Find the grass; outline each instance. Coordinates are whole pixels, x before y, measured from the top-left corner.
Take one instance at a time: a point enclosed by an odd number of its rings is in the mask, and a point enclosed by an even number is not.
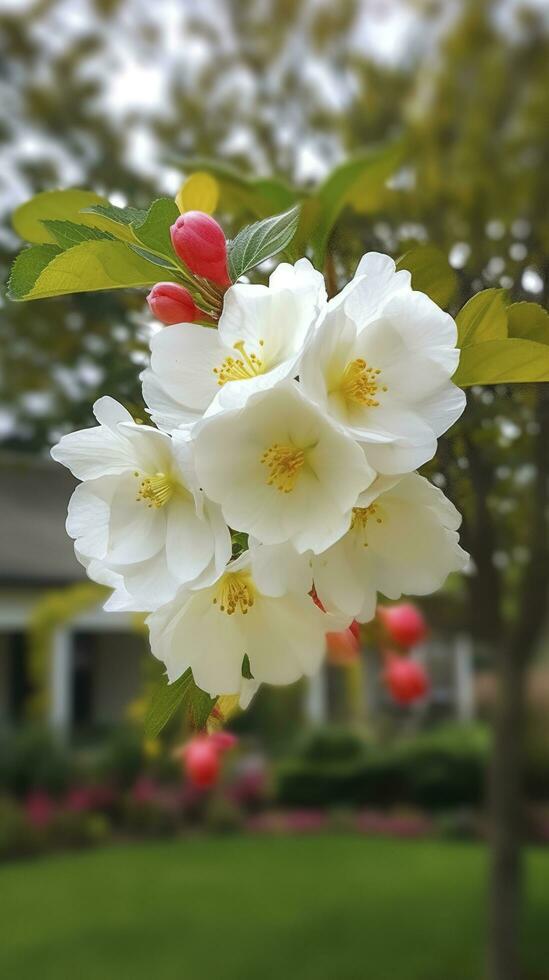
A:
[[[197,980],[201,976],[218,980],[474,980],[484,978],[485,885],[486,857],[480,845],[435,842],[397,842],[341,836],[298,838],[233,837],[144,844],[45,859],[3,867],[0,876],[0,976],[21,980]],[[529,978],[549,979],[549,854],[538,850],[528,855],[528,892],[524,942]]]

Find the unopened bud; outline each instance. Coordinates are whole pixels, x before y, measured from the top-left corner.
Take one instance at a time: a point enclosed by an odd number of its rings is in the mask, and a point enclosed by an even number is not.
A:
[[[207,736],[197,736],[187,744],[184,754],[185,770],[190,781],[194,786],[204,789],[212,786],[217,782],[220,772],[220,762],[218,749]]]
[[[409,704],[422,698],[429,689],[429,679],[424,669],[420,664],[406,656],[401,656],[394,654],[389,654],[387,665],[383,674],[384,684],[394,700],[401,704]]]
[[[378,607],[378,615],[391,642],[402,648],[407,650],[423,641],[428,633],[427,624],[420,610],[411,603],[399,603],[401,604],[386,607],[382,606]]]
[[[171,282],[162,282],[156,284],[147,296],[147,301],[152,314],[165,325],[170,325],[180,323],[191,323],[200,317],[200,312],[188,290],[182,286]]]
[[[350,627],[342,631],[332,632],[326,633],[326,640],[328,655],[328,659],[331,664],[345,664],[354,662],[358,659],[360,651],[358,641]]]
[[[199,211],[190,211],[181,215],[171,227],[170,231],[173,249],[191,272],[224,287],[231,285],[227,265],[227,246],[224,232],[216,220],[209,215]]]

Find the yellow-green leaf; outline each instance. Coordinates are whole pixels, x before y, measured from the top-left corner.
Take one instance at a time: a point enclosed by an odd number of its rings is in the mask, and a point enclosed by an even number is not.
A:
[[[370,199],[376,190],[383,189],[387,180],[395,171],[402,161],[404,152],[403,142],[370,149],[359,154],[337,167],[318,189],[313,198],[317,202],[317,206],[306,211],[311,222],[310,240],[313,250],[313,259],[318,269],[323,266],[329,238],[338,219],[346,206],[356,203],[359,196],[368,194]],[[299,239],[306,237],[302,232]]]
[[[519,302],[510,305],[507,309],[508,329],[510,337],[526,339],[549,345],[549,313],[538,304],[530,302]]]
[[[190,158],[180,159],[168,158],[172,165],[180,166],[183,171],[190,173],[206,173],[215,179],[219,187],[221,206],[237,216],[240,211],[247,211],[259,219],[287,210],[297,203],[302,195],[296,190],[278,178],[251,178],[240,173],[234,166],[203,158]]]
[[[24,248],[16,258],[12,266],[7,288],[9,298],[13,300],[19,300],[24,298],[32,288],[41,273],[62,250],[59,246],[48,243],[43,243]]]
[[[86,216],[80,213],[82,208],[101,204],[105,205],[109,202],[103,197],[91,191],[73,189],[67,190],[46,191],[38,194],[17,208],[12,217],[12,224],[16,232],[22,239],[32,243],[55,243],[55,239],[49,229],[42,223],[46,220],[69,220],[96,228],[97,224],[91,215]]]
[[[407,269],[412,274],[412,285],[414,289],[424,292],[438,305],[446,309],[457,291],[458,282],[456,274],[450,265],[445,254],[435,246],[429,244],[414,247],[402,256],[397,263],[397,269]]]
[[[507,383],[526,383],[540,381],[549,381],[549,346],[532,341],[515,338],[491,340],[468,347],[461,351],[459,366],[453,378],[454,383],[461,387],[476,385]]]
[[[39,270],[33,285],[28,289],[28,278],[22,282],[16,262],[10,280],[10,294],[17,299],[36,299],[73,293],[132,287],[149,286],[159,281],[159,267],[135,252],[127,243],[119,241],[87,241],[54,256],[45,267]],[[168,271],[162,269],[162,279],[178,279]]]
[[[175,198],[176,204],[181,213],[196,210],[209,214],[213,214],[219,201],[220,189],[218,181],[208,172],[197,171],[185,180]]]
[[[494,340],[502,340],[508,336],[508,324],[507,309],[508,298],[506,289],[491,288],[474,295],[462,308],[456,318],[458,329],[458,347],[463,348],[476,344]]]
[[[146,246],[174,260],[174,255],[170,235],[170,228],[180,215],[176,202],[168,198],[160,198],[153,202],[143,219],[132,223],[131,227],[137,239]]]

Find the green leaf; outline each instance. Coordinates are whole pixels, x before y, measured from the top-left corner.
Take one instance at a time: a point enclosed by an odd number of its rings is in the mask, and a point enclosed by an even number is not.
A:
[[[295,234],[299,218],[299,205],[284,213],[268,218],[243,228],[229,245],[228,256],[229,274],[233,282],[246,272],[266,259],[284,250]]]
[[[247,550],[249,542],[249,538],[247,532],[235,531],[231,531],[232,551],[232,557],[239,557],[243,552]]]
[[[536,303],[528,302],[520,302],[509,305],[507,311],[508,332],[510,337],[526,339],[539,343],[549,345],[549,313]]]
[[[92,206],[109,204],[105,198],[91,191],[73,189],[69,190],[46,191],[36,195],[16,209],[12,217],[12,224],[14,229],[21,238],[32,243],[52,243],[56,240],[45,225],[45,220],[75,220],[82,224],[95,226],[96,222],[90,217],[84,219],[81,215],[81,210]]]
[[[69,221],[45,219],[43,223],[54,240],[62,249],[66,250],[83,241],[92,240],[113,240],[116,238],[110,232]]]
[[[414,289],[424,292],[439,306],[447,308],[456,292],[458,285],[457,275],[451,267],[445,254],[439,249],[432,245],[421,245],[411,249],[401,257],[397,263],[397,268],[410,271],[412,278],[412,285]]]
[[[222,207],[237,214],[240,210],[248,211],[256,217],[261,218],[286,210],[298,202],[302,194],[278,178],[251,178],[241,174],[235,167],[212,160],[203,158],[187,158],[183,159],[170,157],[169,161],[172,165],[180,167],[186,173],[201,171],[208,173],[216,179],[220,187]]]
[[[59,246],[51,244],[39,244],[23,249],[16,258],[12,266],[7,288],[9,298],[13,300],[22,300],[31,289],[42,272],[57,255],[62,254]]]
[[[85,208],[80,212],[80,216],[87,216],[87,221],[94,226],[110,232],[118,239],[131,242],[136,240],[132,225],[141,223],[146,219],[148,211],[131,207],[119,208],[107,202],[106,203]]]
[[[134,243],[128,242],[128,246],[138,255],[150,262],[164,269],[169,269],[173,274],[174,270],[174,265],[173,261],[148,250]]]
[[[153,203],[142,220],[132,222],[131,227],[137,239],[147,247],[164,255],[173,257],[173,252],[170,235],[170,227],[181,214],[174,200],[167,198],[160,198]]]
[[[245,654],[242,663],[241,673],[243,678],[253,680],[253,675],[251,671],[251,667],[249,658],[247,654]]]
[[[121,208],[107,202],[106,204],[100,204],[82,208],[80,213],[96,215],[116,224],[130,225],[144,221],[147,216],[147,211],[131,207]]]
[[[216,701],[195,685],[191,669],[189,667],[180,678],[169,685],[164,678],[154,690],[144,723],[146,737],[153,738],[157,736],[180,706],[184,706],[187,722],[193,730],[200,730],[204,728]]]
[[[50,254],[50,261],[46,264],[42,255],[38,256],[39,261],[32,268],[29,259],[23,268],[16,261],[10,279],[10,295],[15,299],[35,299],[72,293],[154,285],[158,280],[158,266],[135,253],[127,243],[119,241],[88,241],[58,254]],[[163,278],[178,280],[168,271]]]
[[[467,347],[461,351],[459,366],[453,378],[454,383],[462,388],[476,385],[505,383],[526,383],[540,381],[549,381],[549,346],[529,340],[514,338],[491,340]]]
[[[508,334],[507,301],[507,293],[505,289],[491,288],[479,293],[471,298],[460,311],[456,318],[458,329],[458,347],[463,348],[476,344],[494,340],[504,340]]]
[[[323,267],[329,238],[339,217],[346,206],[350,205],[363,210],[368,203],[368,210],[375,210],[376,200],[385,189],[386,181],[395,171],[402,161],[404,152],[404,145],[401,141],[397,144],[393,144],[367,150],[342,164],[334,170],[316,192],[312,199],[315,203],[304,212],[302,224],[299,235],[301,242],[310,239],[313,251],[313,260],[318,269]]]

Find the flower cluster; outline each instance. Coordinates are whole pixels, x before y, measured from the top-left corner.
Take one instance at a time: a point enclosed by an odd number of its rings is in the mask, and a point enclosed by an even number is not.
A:
[[[325,652],[325,635],[374,617],[378,592],[389,598],[425,594],[441,586],[449,572],[463,568],[467,556],[458,543],[459,514],[443,493],[414,471],[433,457],[439,436],[457,420],[464,408],[464,393],[450,381],[458,363],[455,322],[425,295],[413,289],[408,271],[397,271],[391,258],[374,252],[362,257],[352,281],[334,298],[328,300],[323,276],[306,259],[278,265],[265,285],[229,281],[225,239],[217,223],[206,215],[186,213],[172,227],[173,248],[196,278],[202,302],[176,283],[158,284],[148,297],[150,308],[166,325],[152,337],[150,365],[142,374],[143,396],[153,425],[138,424],[113,398],[101,398],[93,407],[99,426],[64,436],[51,453],[81,481],[70,502],[67,529],[91,578],[114,588],[106,608],[148,611],[152,652],[165,663],[170,683],[191,667],[196,684],[211,695],[238,694],[245,705],[261,683],[286,684],[317,670]]]

